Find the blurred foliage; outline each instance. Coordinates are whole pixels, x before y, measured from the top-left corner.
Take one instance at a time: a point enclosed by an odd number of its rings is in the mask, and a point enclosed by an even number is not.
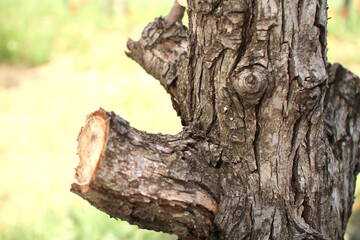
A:
[[[329,14],[328,27],[328,32],[331,34],[344,41],[351,42],[357,42],[360,36],[360,0],[353,0],[349,1],[349,6],[345,8],[345,0],[328,0],[329,9],[328,16]]]
[[[359,52],[360,46],[360,0],[351,0],[348,9],[344,8],[345,0],[328,0],[329,9],[328,14],[329,18],[328,23],[328,58],[329,62],[338,62],[355,73],[360,76],[360,56]]]
[[[17,63],[25,61],[34,64],[40,64],[47,61],[52,48],[56,30],[58,26],[60,19],[62,19],[65,8],[61,1],[43,1],[41,5],[34,1],[10,0],[0,0],[0,14],[1,18],[0,23],[0,60],[3,61],[5,60],[10,62]]]
[[[155,0],[151,1],[139,0],[118,1],[119,3],[118,12],[116,12],[116,0],[0,0],[0,62],[4,61],[12,63],[26,63],[32,65],[37,65],[45,63],[49,61],[53,53],[71,50],[85,51],[88,40],[95,31],[93,30],[116,29],[120,32],[130,29],[145,19],[149,21],[156,16],[166,13],[171,6],[173,2],[164,0]],[[121,2],[126,3],[123,7]]]
[[[156,17],[166,15],[173,2],[168,0],[0,0],[0,63],[0,111],[0,239],[27,240],[49,239],[56,240],[80,239],[95,240],[127,240],[176,239],[175,236],[138,229],[124,222],[111,219],[69,191],[77,161],[76,150],[76,138],[87,114],[101,107],[107,110],[112,110],[129,121],[133,127],[155,133],[158,132],[174,134],[181,130],[180,121],[172,108],[170,99],[158,82],[144,72],[136,63],[126,58],[124,53],[127,37],[137,39],[145,25]],[[353,1],[347,18],[341,14],[343,1],[329,0],[329,62],[339,61],[360,76],[360,58],[358,52],[360,48],[359,19],[356,7],[359,1]],[[355,239],[357,228],[353,222],[349,227],[349,236]],[[357,200],[352,221],[356,220],[360,207]]]
[[[0,239],[29,240],[53,239],[62,240],[104,240],[146,240],[150,239],[159,240],[173,240],[177,237],[164,234],[159,232],[139,230],[136,226],[132,226],[125,222],[114,221],[104,214],[93,208],[69,207],[66,209],[62,209],[63,213],[56,212],[52,210],[49,210],[43,219],[42,224],[31,224],[11,225],[2,231],[0,233]]]

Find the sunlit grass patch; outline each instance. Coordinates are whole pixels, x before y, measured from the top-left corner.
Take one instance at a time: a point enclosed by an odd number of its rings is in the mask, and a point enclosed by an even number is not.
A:
[[[136,226],[129,225],[128,223],[111,219],[106,215],[88,205],[80,204],[73,204],[66,207],[61,206],[61,211],[48,209],[45,215],[41,218],[32,223],[18,224],[11,225],[4,229],[0,229],[0,239],[29,240],[39,240],[43,239],[46,240],[50,239],[59,240],[131,240],[174,240],[178,237],[158,232],[143,230],[138,229]]]

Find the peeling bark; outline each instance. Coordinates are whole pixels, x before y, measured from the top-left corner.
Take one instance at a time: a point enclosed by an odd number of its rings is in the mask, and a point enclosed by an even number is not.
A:
[[[188,1],[189,30],[181,24],[184,9],[176,2],[166,18],[157,18],[145,28],[139,41],[128,40],[128,55],[159,81],[170,94],[175,109],[181,118],[184,130],[175,136],[147,134],[130,127],[127,122],[114,114],[100,110],[88,116],[86,123],[78,138],[80,162],[72,190],[109,215],[149,229],[173,233],[184,239],[343,239],[353,202],[356,175],[360,170],[359,147],[360,125],[360,79],[340,66],[326,64],[326,46],[327,4],[325,0],[310,1],[266,0],[252,1],[239,0],[217,1]]]

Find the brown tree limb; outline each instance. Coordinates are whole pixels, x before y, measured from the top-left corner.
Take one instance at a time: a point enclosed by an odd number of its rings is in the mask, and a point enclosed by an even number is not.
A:
[[[101,109],[87,116],[85,125],[78,136],[78,152],[80,163],[76,170],[76,176],[71,191],[88,200],[91,204],[115,218],[119,218],[144,228],[176,234],[180,237],[194,237],[204,239],[215,239],[216,232],[213,220],[218,211],[219,194],[220,192],[216,170],[205,160],[201,154],[204,150],[212,152],[214,157],[219,154],[218,149],[202,140],[200,136],[189,136],[189,132],[185,130],[181,133],[175,136],[149,134],[130,127],[126,121],[112,113],[108,113]]]
[[[169,23],[181,22],[184,15],[185,7],[180,4],[177,0],[175,0],[175,1],[172,8],[167,16],[164,17],[164,20]]]
[[[127,47],[130,51],[125,54],[138,63],[144,70],[155,78],[159,80],[162,85],[171,96],[173,105],[179,116],[182,116],[184,126],[190,122],[190,111],[189,107],[184,100],[189,93],[186,87],[187,81],[183,66],[187,64],[187,56],[188,40],[187,29],[181,22],[185,9],[182,5],[181,6],[176,0],[170,12],[165,18],[156,18],[153,22],[149,23],[143,31],[141,37],[138,41],[134,41],[128,38]]]
[[[340,173],[338,185],[341,185],[343,189],[343,222],[347,223],[351,213],[354,197],[356,177],[360,170],[360,144],[359,140],[360,136],[360,78],[349,71],[339,64],[328,64],[327,69],[329,80],[329,87],[324,102],[324,117],[326,133],[336,161],[333,167],[338,168]]]

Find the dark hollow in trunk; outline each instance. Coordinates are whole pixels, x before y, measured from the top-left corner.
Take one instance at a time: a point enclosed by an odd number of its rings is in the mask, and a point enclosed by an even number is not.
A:
[[[327,4],[324,0],[267,1],[223,0],[215,1],[197,0],[188,2],[189,30],[181,23],[184,8],[176,2],[166,18],[157,18],[145,28],[139,41],[129,39],[127,55],[141,65],[146,71],[157,79],[171,96],[172,102],[184,126],[183,131],[176,135],[149,134],[135,129],[119,116],[101,109],[89,115],[78,137],[78,152],[80,161],[71,190],[111,216],[125,220],[144,228],[176,234],[182,239],[343,239],[353,202],[356,176],[360,169],[359,150],[360,122],[360,79],[338,64],[326,64]]]

